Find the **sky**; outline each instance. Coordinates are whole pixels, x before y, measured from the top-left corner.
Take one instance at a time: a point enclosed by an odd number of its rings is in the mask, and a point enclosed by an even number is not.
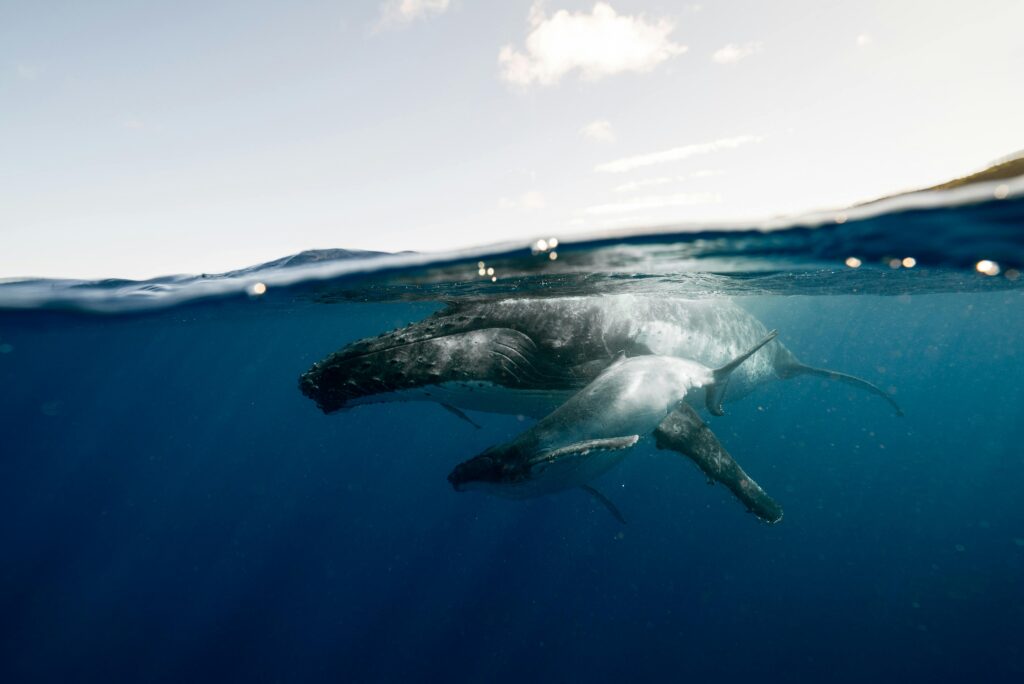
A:
[[[437,251],[509,240],[520,240],[680,222],[746,221],[836,207],[961,176],[1024,147],[1024,3],[1017,0],[714,1],[433,0],[192,2],[0,0],[0,277],[142,278],[171,273],[223,272],[312,248]]]

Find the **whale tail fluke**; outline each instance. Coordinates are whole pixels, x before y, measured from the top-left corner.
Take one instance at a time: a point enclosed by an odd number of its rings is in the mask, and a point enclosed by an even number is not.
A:
[[[894,410],[897,416],[904,417],[904,412],[896,401],[889,393],[868,381],[852,375],[828,369],[824,369],[808,366],[793,359],[779,375],[785,380],[800,375],[807,375],[821,377],[842,382],[868,391],[881,397],[887,401]]]
[[[706,389],[706,406],[710,413],[717,416],[725,415],[722,404],[730,374],[751,356],[768,343],[777,337],[777,331],[772,329],[766,336],[750,349],[723,366],[712,371],[713,381]]]

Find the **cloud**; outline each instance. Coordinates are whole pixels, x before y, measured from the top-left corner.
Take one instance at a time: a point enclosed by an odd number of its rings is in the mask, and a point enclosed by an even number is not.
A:
[[[418,19],[424,18],[430,15],[443,14],[450,7],[450,0],[391,0],[381,5],[381,15],[378,24],[378,28],[385,28],[391,26],[406,25]]]
[[[529,191],[514,199],[502,198],[498,201],[500,209],[514,209],[530,211],[544,208],[546,205],[546,200],[543,194],[537,191]]]
[[[642,179],[625,183],[614,188],[614,192],[630,192],[638,189],[655,186],[665,185],[692,179],[710,177],[722,175],[726,172],[719,170],[701,170],[685,175],[657,177]]]
[[[593,121],[580,129],[580,134],[589,139],[599,142],[613,142],[616,138],[610,122],[602,119]]]
[[[732,64],[737,62],[763,50],[763,42],[749,42],[742,45],[731,43],[721,48],[714,53],[712,57],[713,61],[719,64]]]
[[[856,37],[856,43],[858,47],[865,47],[871,44],[873,40],[871,36],[866,34],[861,34]]]
[[[689,206],[720,203],[723,199],[718,193],[700,192],[698,193],[679,193],[668,195],[645,196],[624,202],[596,205],[585,208],[582,213],[589,215],[610,215],[641,211],[646,211],[671,207]]]
[[[618,159],[595,167],[595,171],[606,173],[620,173],[647,166],[683,160],[690,157],[739,147],[743,145],[762,140],[756,136],[745,135],[730,138],[726,138],[704,143],[695,144],[673,148],[658,152]]]
[[[620,15],[606,2],[597,2],[590,13],[560,10],[548,17],[538,2],[531,7],[529,18],[531,29],[526,38],[524,52],[507,45],[499,52],[499,62],[504,80],[517,85],[528,86],[533,84],[552,85],[571,72],[578,70],[584,80],[596,81],[604,77],[627,72],[648,72],[671,57],[684,53],[687,48],[670,40],[669,36],[675,27],[665,19],[650,22],[642,15]]]

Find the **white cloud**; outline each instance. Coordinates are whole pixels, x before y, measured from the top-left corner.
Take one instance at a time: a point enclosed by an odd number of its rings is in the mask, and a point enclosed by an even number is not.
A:
[[[585,208],[582,213],[589,215],[608,215],[651,210],[673,207],[720,203],[723,199],[718,193],[700,192],[698,193],[679,193],[668,195],[645,196],[624,202],[596,205]]]
[[[595,171],[607,173],[620,173],[647,166],[683,160],[690,157],[739,147],[742,145],[762,140],[756,136],[745,135],[730,138],[726,138],[704,143],[695,144],[673,148],[658,152],[618,159],[595,167]]]
[[[602,119],[593,121],[580,129],[580,134],[589,139],[599,142],[613,142],[616,138],[610,122]]]
[[[532,6],[529,17],[531,28],[525,42],[525,51],[520,51],[509,45],[500,50],[499,59],[503,78],[516,85],[527,86],[533,84],[552,85],[571,72],[578,70],[583,79],[592,80],[627,72],[646,72],[672,57],[685,52],[687,48],[670,40],[669,36],[675,27],[665,19],[648,22],[643,15],[620,15],[606,2],[597,2],[590,13],[559,10],[548,18],[539,2]]]
[[[444,13],[450,7],[450,0],[391,0],[381,5],[381,15],[377,28],[384,28],[389,26],[404,25],[425,17]]]
[[[688,180],[722,175],[726,172],[719,170],[700,170],[689,174],[684,175],[657,177],[642,179],[625,183],[614,188],[615,192],[630,192],[638,189],[655,186],[665,185]]]
[[[861,34],[856,37],[856,43],[858,47],[865,47],[871,44],[873,40],[871,36],[866,34]]]
[[[504,198],[499,199],[499,207],[502,209],[535,210],[544,208],[546,205],[546,200],[543,194],[537,191],[529,191],[514,199]]]
[[[712,60],[719,64],[732,64],[763,50],[763,43],[759,42],[749,42],[741,45],[739,44],[730,43],[716,51],[712,56]]]

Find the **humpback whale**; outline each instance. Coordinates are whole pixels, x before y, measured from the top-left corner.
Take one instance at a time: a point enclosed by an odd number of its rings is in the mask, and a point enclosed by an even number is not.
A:
[[[693,360],[653,355],[618,359],[559,408],[508,443],[493,447],[455,467],[448,478],[456,490],[478,489],[509,498],[527,498],[580,487],[597,497],[622,522],[622,517],[613,504],[590,485],[591,481],[615,467],[642,438],[653,436],[659,448],[674,450],[692,459],[710,479],[724,483],[759,519],[774,524],[783,518],[782,508],[738,466],[686,400],[704,390],[703,398],[710,408],[719,409],[722,388],[735,370],[777,334],[773,331],[752,347],[723,366],[713,370]]]
[[[461,409],[543,417],[599,375],[620,351],[630,356],[655,355],[689,359],[710,367],[720,366],[766,335],[764,324],[728,298],[699,300],[631,295],[606,295],[540,299],[519,298],[493,301],[457,303],[421,321],[381,335],[353,342],[313,365],[300,379],[300,389],[326,413],[366,403],[420,400],[435,401],[462,418]],[[900,408],[887,393],[867,381],[839,372],[805,365],[777,339],[733,373],[724,396],[729,401],[739,399],[766,382],[806,375],[825,377],[853,385],[884,398],[900,416]]]

